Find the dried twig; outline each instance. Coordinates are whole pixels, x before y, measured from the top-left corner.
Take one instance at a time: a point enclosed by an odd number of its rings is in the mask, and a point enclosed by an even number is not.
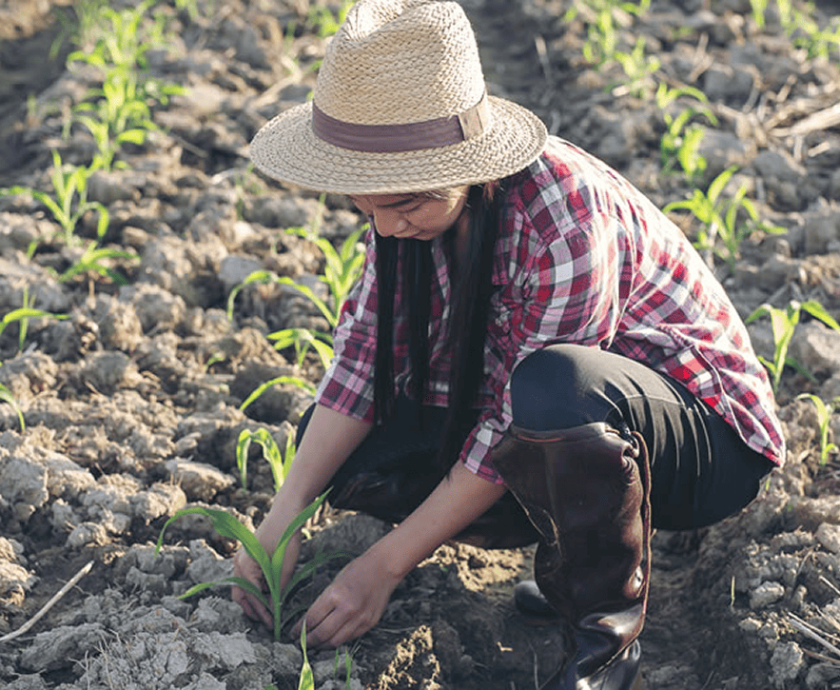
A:
[[[792,626],[807,637],[817,642],[833,653],[837,655],[837,662],[840,663],[840,649],[829,642],[817,632],[817,629],[796,616],[795,614],[788,612],[788,617]]]
[[[95,561],[90,561],[78,572],[40,609],[36,615],[17,630],[0,637],[0,643],[7,642],[17,638],[27,632],[62,598],[92,569]]]
[[[790,128],[776,128],[775,133],[781,136],[790,135],[806,135],[840,125],[840,102],[813,113],[801,120],[795,123]]]

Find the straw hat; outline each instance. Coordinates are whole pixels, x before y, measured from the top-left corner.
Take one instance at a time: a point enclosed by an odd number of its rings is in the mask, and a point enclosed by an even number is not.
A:
[[[499,179],[525,168],[541,153],[547,137],[545,126],[533,113],[509,101],[487,95],[475,38],[467,17],[458,3],[423,0],[358,0],[331,41],[317,77],[313,101],[288,109],[261,128],[251,142],[251,157],[259,170],[278,180],[321,191],[344,193],[390,193],[434,190]]]

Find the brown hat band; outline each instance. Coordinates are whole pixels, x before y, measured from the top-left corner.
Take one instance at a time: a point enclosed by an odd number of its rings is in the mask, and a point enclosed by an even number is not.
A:
[[[322,140],[339,147],[356,151],[375,153],[393,153],[451,146],[479,136],[489,127],[489,110],[486,92],[477,104],[457,116],[443,117],[421,122],[400,124],[372,125],[352,123],[336,119],[323,112],[313,102],[312,113],[312,126],[314,134]]]

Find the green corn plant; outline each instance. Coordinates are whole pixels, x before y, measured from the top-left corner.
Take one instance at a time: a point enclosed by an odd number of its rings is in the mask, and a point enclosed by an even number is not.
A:
[[[61,7],[53,8],[60,25],[60,29],[50,48],[49,55],[50,59],[55,59],[65,44],[69,43],[87,49],[92,48],[99,36],[102,11],[108,0],[74,0],[72,16]]]
[[[697,116],[703,116],[713,125],[718,126],[718,119],[710,109],[704,106],[699,107],[689,106],[675,116],[665,111],[671,103],[681,96],[689,96],[702,103],[707,103],[707,98],[703,92],[693,87],[670,88],[664,83],[660,83],[655,94],[656,104],[663,113],[666,129],[660,141],[660,156],[663,173],[668,174],[679,164],[688,180],[693,182],[701,178],[706,168],[707,162],[698,151],[706,130],[702,126],[690,121]]]
[[[801,20],[800,30],[804,35],[794,36],[793,43],[796,47],[806,50],[808,60],[818,57],[829,59],[833,53],[836,59],[840,59],[840,18],[834,16],[826,27],[822,28],[812,19]]]
[[[797,396],[798,400],[805,399],[809,400],[813,403],[816,412],[819,432],[820,446],[820,459],[819,463],[822,467],[827,464],[829,455],[837,449],[837,445],[829,440],[830,432],[830,417],[840,404],[840,398],[836,398],[828,403],[824,402],[821,398],[813,394],[804,393]]]
[[[109,219],[108,211],[100,202],[87,202],[87,183],[92,170],[82,167],[71,167],[63,165],[59,151],[52,150],[53,170],[51,177],[53,188],[53,197],[41,190],[20,186],[16,186],[0,189],[0,196],[19,195],[28,195],[46,207],[53,218],[61,227],[65,244],[71,245],[76,243],[75,230],[83,215],[90,210],[98,213],[97,236],[102,237],[107,230]]]
[[[355,4],[355,0],[344,0],[341,5],[335,13],[328,6],[321,4],[311,4],[306,21],[308,26],[321,38],[325,38],[333,36],[344,21],[351,7]]]
[[[23,414],[17,402],[9,389],[4,385],[0,383],[0,402],[10,404],[17,415],[21,433],[25,433],[25,422]]]
[[[241,404],[239,408],[241,412],[246,409],[270,388],[275,385],[292,385],[299,388],[313,396],[316,391],[316,387],[304,380],[297,377],[284,375],[269,380],[257,387]]]
[[[63,320],[70,317],[64,314],[57,314],[33,308],[25,304],[25,306],[13,310],[5,314],[0,321],[0,337],[10,324],[17,323],[19,326],[18,345],[20,351],[22,351],[28,327],[29,320],[36,318],[48,318],[56,320]],[[28,302],[25,296],[23,301]]]
[[[306,639],[306,623],[304,619],[301,628],[300,639],[303,661],[298,684],[298,690],[314,690],[314,676],[313,671],[308,659]]]
[[[616,51],[615,58],[624,70],[626,81],[623,88],[628,93],[638,97],[642,97],[648,94],[653,84],[652,75],[658,71],[661,65],[661,60],[654,56],[645,55],[645,47],[646,43],[644,37],[639,37],[630,52]]]
[[[766,13],[768,6],[768,0],[750,0],[751,8],[751,14],[758,28],[763,29],[766,25]]]
[[[737,169],[737,166],[731,166],[718,175],[711,183],[705,193],[699,189],[694,189],[691,198],[687,200],[668,203],[663,210],[665,214],[675,210],[688,210],[702,225],[694,246],[699,250],[708,252],[714,248],[716,239],[720,230],[724,225],[723,215],[726,211],[726,204],[718,199]]]
[[[227,300],[226,311],[226,315],[229,322],[233,322],[233,315],[236,297],[248,286],[254,284],[267,284],[278,281],[278,277],[273,272],[264,270],[257,270],[248,275],[242,282],[232,288]]]
[[[166,530],[173,522],[186,515],[195,514],[209,518],[214,529],[220,536],[238,541],[246,551],[259,565],[269,590],[268,597],[251,582],[241,577],[233,576],[216,581],[200,583],[187,590],[179,598],[187,598],[214,586],[230,584],[240,587],[251,595],[273,614],[273,631],[275,640],[280,641],[282,629],[293,613],[286,610],[286,603],[290,593],[302,581],[311,575],[324,563],[331,559],[347,555],[340,552],[320,553],[307,562],[294,574],[285,587],[281,587],[282,570],[287,547],[293,536],[318,509],[327,497],[328,491],[318,497],[296,516],[283,533],[273,553],[269,554],[251,531],[230,514],[222,510],[200,507],[182,508],[166,521],[158,537],[155,556],[161,551]]]
[[[818,301],[810,300],[801,303],[793,299],[785,309],[780,309],[767,304],[762,305],[755,310],[744,321],[748,324],[766,315],[770,317],[774,343],[774,353],[772,361],[759,354],[758,358],[771,374],[771,382],[774,393],[778,392],[781,376],[785,366],[790,366],[813,381],[813,376],[808,372],[793,358],[788,355],[788,350],[802,310],[840,333],[840,325],[824,308]]]
[[[247,466],[249,453],[252,442],[258,443],[262,450],[263,457],[269,464],[273,476],[275,492],[279,490],[284,481],[295,454],[295,443],[293,434],[287,434],[285,448],[282,452],[276,442],[267,429],[259,428],[255,430],[244,429],[239,433],[236,449],[236,460],[243,489],[247,489]]]
[[[324,255],[325,260],[324,275],[319,277],[329,288],[331,297],[329,305],[315,295],[308,287],[291,283],[297,289],[306,295],[318,308],[333,328],[337,325],[340,308],[361,273],[365,257],[364,245],[359,241],[362,235],[370,226],[365,224],[345,238],[338,251],[327,238],[319,237],[314,231],[301,228],[290,228],[285,232],[303,237],[315,243]]]
[[[132,69],[136,67],[146,68],[146,52],[154,45],[164,45],[163,17],[158,17],[153,23],[145,22],[148,10],[156,4],[158,0],[144,0],[135,7],[117,10],[105,5],[100,6],[95,17],[90,22],[88,44],[67,56],[68,63],[79,61],[98,66],[115,65]]]
[[[759,231],[771,234],[782,234],[786,232],[784,228],[760,221],[755,206],[746,196],[746,185],[742,185],[731,198],[721,198],[721,194],[737,169],[737,166],[731,166],[719,174],[710,184],[706,192],[694,188],[691,199],[669,203],[663,210],[667,213],[676,210],[686,210],[691,212],[696,219],[702,223],[694,245],[698,250],[706,254],[708,263],[712,264],[711,256],[715,255],[726,261],[732,271],[740,250],[740,245],[744,239]],[[745,222],[739,216],[743,211],[748,217]]]
[[[328,368],[334,354],[332,346],[332,335],[315,331],[305,328],[287,328],[268,334],[267,339],[272,340],[276,350],[280,351],[290,347],[294,347],[295,353],[295,365],[301,366],[310,347],[314,349],[319,358],[324,369]]]
[[[98,247],[97,243],[92,241],[78,260],[58,277],[59,282],[66,283],[70,281],[78,275],[92,273],[111,280],[115,285],[125,285],[128,281],[120,272],[110,267],[107,262],[114,260],[139,260],[139,256],[133,252],[102,247]]]
[[[175,6],[178,11],[185,11],[192,22],[195,21],[202,15],[198,4],[198,0],[175,0]],[[214,12],[215,6],[215,2],[212,0],[205,0],[205,9],[208,16]]]
[[[601,66],[616,60],[618,48],[618,27],[625,23],[623,16],[631,15],[640,16],[649,9],[650,0],[642,0],[635,2],[628,0],[576,0],[563,17],[569,21],[581,15],[587,23],[587,38],[583,47],[583,57],[588,63]]]
[[[95,98],[92,102],[88,100],[76,106],[72,120],[81,124],[91,133],[97,146],[97,153],[91,165],[92,169],[111,170],[117,153],[125,142],[140,145],[144,143],[148,133],[159,129],[152,119],[151,110],[138,88],[137,81],[133,73],[126,69],[115,68],[106,75],[102,87],[89,92],[88,98]],[[124,163],[118,167],[127,167]]]

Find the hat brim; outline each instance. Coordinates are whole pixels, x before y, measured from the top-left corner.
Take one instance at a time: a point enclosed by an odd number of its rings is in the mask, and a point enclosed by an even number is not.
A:
[[[266,175],[280,181],[319,191],[346,194],[376,194],[427,191],[485,182],[506,177],[525,168],[540,155],[547,139],[546,128],[540,119],[530,111],[508,100],[489,96],[493,124],[488,131],[475,138],[451,146],[394,153],[368,153],[337,147],[316,137],[312,129],[312,102],[295,106],[274,118],[259,130],[251,143],[250,154],[255,166]]]

